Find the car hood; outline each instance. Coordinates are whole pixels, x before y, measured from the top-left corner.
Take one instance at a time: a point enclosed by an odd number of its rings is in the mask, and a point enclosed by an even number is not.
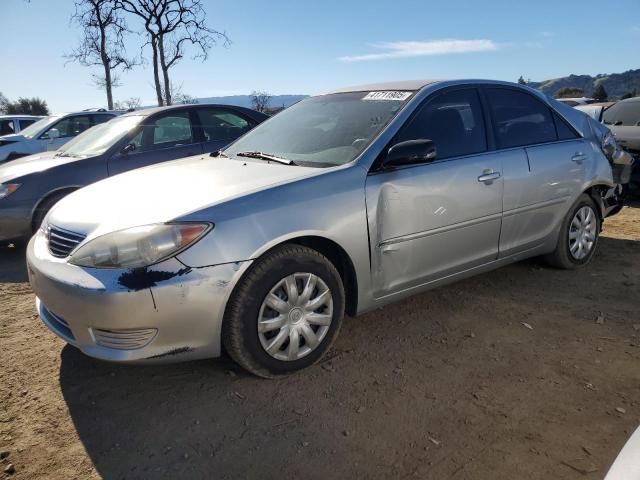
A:
[[[0,136],[0,144],[1,146],[3,141],[13,142],[17,142],[26,141],[25,137],[19,134],[10,134],[8,135]]]
[[[36,173],[46,170],[52,167],[75,161],[81,160],[81,158],[63,157],[56,157],[56,151],[49,151],[23,157],[0,164],[0,184],[29,174]]]
[[[47,220],[49,224],[87,235],[91,238],[115,231],[137,226],[170,221],[213,205],[275,185],[301,178],[320,174],[327,169],[292,166],[250,160],[244,161],[205,156],[198,156],[164,163],[132,171],[106,179],[79,190],[62,199],[51,211]]]
[[[617,126],[609,125],[610,130],[614,133],[617,142],[624,148],[633,150],[640,151],[640,126]]]

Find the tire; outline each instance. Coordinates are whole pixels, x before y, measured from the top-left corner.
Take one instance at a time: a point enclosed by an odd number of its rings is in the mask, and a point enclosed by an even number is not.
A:
[[[43,201],[38,206],[34,214],[32,221],[32,234],[34,234],[40,227],[45,217],[51,208],[60,200],[71,192],[69,191],[63,193],[55,194],[47,198]]]
[[[287,375],[315,364],[330,347],[337,336],[344,316],[345,300],[344,288],[338,271],[328,259],[315,250],[300,245],[288,244],[276,248],[257,260],[237,285],[227,305],[222,330],[222,343],[231,358],[249,372],[264,378],[274,378]],[[307,295],[307,282],[314,286]],[[299,349],[292,348],[295,342],[298,338]],[[288,290],[294,284],[297,291]],[[271,300],[267,306],[267,294]],[[259,324],[264,331],[258,331]],[[271,303],[279,309],[271,308]],[[272,346],[271,353],[266,350]]]
[[[601,221],[597,206],[591,197],[586,194],[582,194],[568,212],[563,221],[555,250],[544,258],[553,267],[564,269],[574,269],[586,265],[592,258],[596,250],[601,228]]]

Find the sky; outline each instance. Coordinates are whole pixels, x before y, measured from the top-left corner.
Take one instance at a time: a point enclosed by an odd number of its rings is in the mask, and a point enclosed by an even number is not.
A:
[[[573,74],[615,73],[640,67],[640,0],[538,0],[533,3],[514,0],[380,1],[324,0],[320,2],[274,0],[270,2],[243,0],[203,0],[209,27],[227,33],[232,43],[227,47],[215,46],[205,62],[187,57],[171,71],[172,80],[184,93],[197,97],[240,95],[259,89],[275,94],[314,94],[344,86],[400,79],[455,78],[482,78],[515,81],[521,75],[530,80],[542,80]],[[106,106],[106,95],[93,84],[91,75],[100,70],[67,63],[63,57],[77,45],[81,30],[69,21],[74,8],[72,0],[0,0],[0,91],[10,99],[36,96],[45,99],[53,112]],[[155,96],[151,64],[147,61],[146,65],[120,75],[122,85],[114,90],[115,100],[138,96],[144,105],[153,105]],[[139,53],[143,38],[134,34],[126,40],[130,53]],[[129,27],[139,28],[136,19],[129,19]],[[150,52],[143,49],[144,57],[150,58]]]

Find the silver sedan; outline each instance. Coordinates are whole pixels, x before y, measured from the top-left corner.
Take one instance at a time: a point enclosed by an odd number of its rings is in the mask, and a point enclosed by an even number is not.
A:
[[[345,314],[355,315],[428,289],[529,257],[544,255],[553,266],[569,269],[583,266],[593,257],[604,218],[620,210],[620,182],[629,161],[606,128],[577,111],[528,88],[498,81],[426,81],[368,85],[308,98],[274,116],[221,152],[161,164],[119,175],[79,190],[63,199],[50,212],[28,246],[28,268],[41,320],[56,334],[92,357],[119,362],[175,361],[219,356],[223,348],[244,368],[265,378],[285,375],[313,364],[332,346]]]

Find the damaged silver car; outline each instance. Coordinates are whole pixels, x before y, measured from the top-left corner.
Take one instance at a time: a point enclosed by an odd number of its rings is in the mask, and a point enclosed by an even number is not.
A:
[[[41,319],[53,332],[92,357],[119,362],[175,361],[220,356],[222,349],[247,370],[262,377],[277,377],[308,367],[321,358],[336,338],[345,314],[356,315],[422,291],[529,257],[545,256],[552,265],[569,270],[587,264],[595,253],[603,219],[621,209],[620,187],[631,162],[604,126],[530,88],[502,82],[469,80],[401,82],[350,88],[308,98],[274,116],[220,152],[161,164],[116,176],[70,194],[52,209],[28,247],[28,269]]]

